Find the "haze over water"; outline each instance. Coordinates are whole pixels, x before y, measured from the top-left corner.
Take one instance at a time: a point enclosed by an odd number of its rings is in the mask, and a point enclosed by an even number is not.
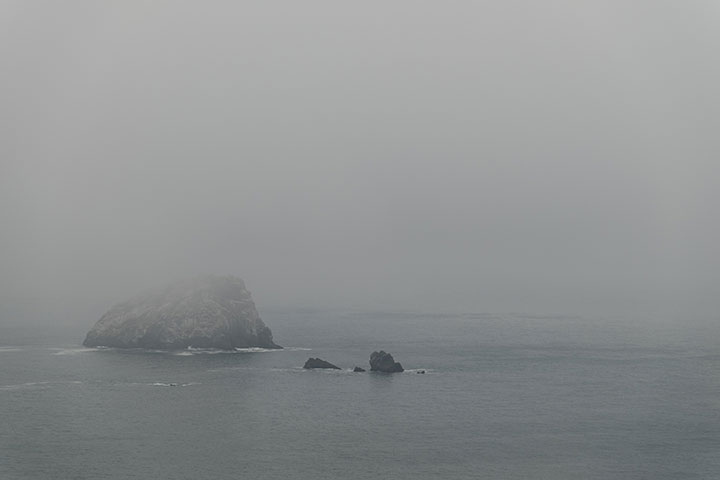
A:
[[[110,305],[154,285],[202,273],[233,274],[244,278],[261,307],[294,306],[581,314],[716,314],[720,266],[719,191],[720,11],[714,2],[665,0],[510,2],[369,1],[351,4],[320,0],[279,4],[256,2],[199,4],[195,2],[96,2],[4,1],[0,6],[0,101],[0,305],[14,314],[36,308],[25,321],[76,322],[80,305],[98,316]]]
[[[720,201],[720,8],[712,1],[635,0],[514,2],[363,1],[247,2],[121,2],[5,0],[0,6],[0,479],[291,478],[720,479],[720,226],[716,211]],[[124,351],[79,347],[88,329],[112,305],[158,285],[203,273],[243,277],[263,318],[285,350],[276,352]],[[399,375],[351,374],[376,349],[388,350],[410,371]],[[310,355],[341,365],[341,372],[305,372],[300,367]]]

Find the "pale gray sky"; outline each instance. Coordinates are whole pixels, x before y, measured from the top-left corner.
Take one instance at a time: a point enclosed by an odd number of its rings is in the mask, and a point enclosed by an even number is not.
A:
[[[703,313],[717,311],[720,292],[720,160],[720,3],[713,1],[422,1],[187,2],[5,1],[0,2],[0,294],[5,306],[30,302],[108,304],[153,284],[206,271],[244,277],[259,306],[301,305],[437,310],[559,312],[685,311]]]

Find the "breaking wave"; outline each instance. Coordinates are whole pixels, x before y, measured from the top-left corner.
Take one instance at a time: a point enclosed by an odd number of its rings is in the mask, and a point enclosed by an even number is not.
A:
[[[20,347],[8,346],[0,346],[0,353],[12,352],[16,352],[23,351],[24,349]]]
[[[288,347],[281,349],[271,349],[259,347],[255,347],[235,348],[231,350],[227,350],[208,348],[202,348],[188,347],[187,349],[179,351],[168,351],[167,353],[177,356],[187,356],[209,354],[232,354],[255,353],[266,353],[288,351],[307,351],[311,350],[310,348],[296,347]]]
[[[199,384],[198,382],[180,383],[173,383],[153,382],[155,383],[147,384],[151,386],[173,387],[185,387]]]
[[[31,389],[42,389],[50,387],[51,385],[64,384],[82,384],[82,381],[41,381],[39,382],[28,382],[20,384],[0,385],[0,391],[9,391]]]
[[[46,381],[44,382],[30,382],[19,384],[4,385],[0,386],[0,390],[19,390],[21,389],[42,387],[51,383]]]
[[[82,353],[99,351],[104,350],[108,350],[108,347],[95,347],[91,348],[85,347],[79,347],[75,348],[54,348],[50,349],[56,351],[53,355],[74,355]]]
[[[183,350],[165,350],[136,348],[126,349],[120,349],[102,346],[96,347],[53,348],[49,349],[54,351],[53,355],[75,355],[88,352],[109,351],[121,351],[145,353],[166,354],[177,356],[210,355],[221,354],[267,353],[273,352],[292,351],[308,351],[312,350],[311,348],[299,347],[287,347],[280,349],[272,349],[257,347],[236,348],[231,350],[227,350],[211,348],[203,348],[189,347]],[[18,347],[0,347],[0,353],[7,352],[21,351],[22,349]]]

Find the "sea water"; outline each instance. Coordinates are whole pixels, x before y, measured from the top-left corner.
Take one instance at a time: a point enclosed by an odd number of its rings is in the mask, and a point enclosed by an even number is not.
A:
[[[0,328],[0,479],[430,479],[720,479],[720,330],[716,323],[663,320],[596,319],[540,315],[440,314],[306,310],[263,313],[283,351],[248,349],[232,352],[192,349],[176,352],[82,348],[80,344],[87,328]],[[388,350],[408,370],[400,374],[352,373],[353,366],[367,367],[371,351]],[[343,368],[335,371],[302,370],[308,356],[320,357]]]

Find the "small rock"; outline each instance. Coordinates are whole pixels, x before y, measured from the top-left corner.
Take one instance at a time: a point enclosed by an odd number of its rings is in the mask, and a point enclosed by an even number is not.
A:
[[[376,351],[370,355],[370,361],[371,371],[377,371],[387,373],[403,372],[404,370],[402,366],[399,362],[395,362],[392,355],[383,351],[378,352]]]
[[[360,367],[356,366],[355,366],[353,370],[353,372],[366,372],[366,370]]]
[[[415,373],[419,374],[424,374],[427,372],[424,370],[420,370]]]
[[[340,368],[330,363],[319,358],[309,358],[306,362],[303,367],[305,369],[340,369]]]

